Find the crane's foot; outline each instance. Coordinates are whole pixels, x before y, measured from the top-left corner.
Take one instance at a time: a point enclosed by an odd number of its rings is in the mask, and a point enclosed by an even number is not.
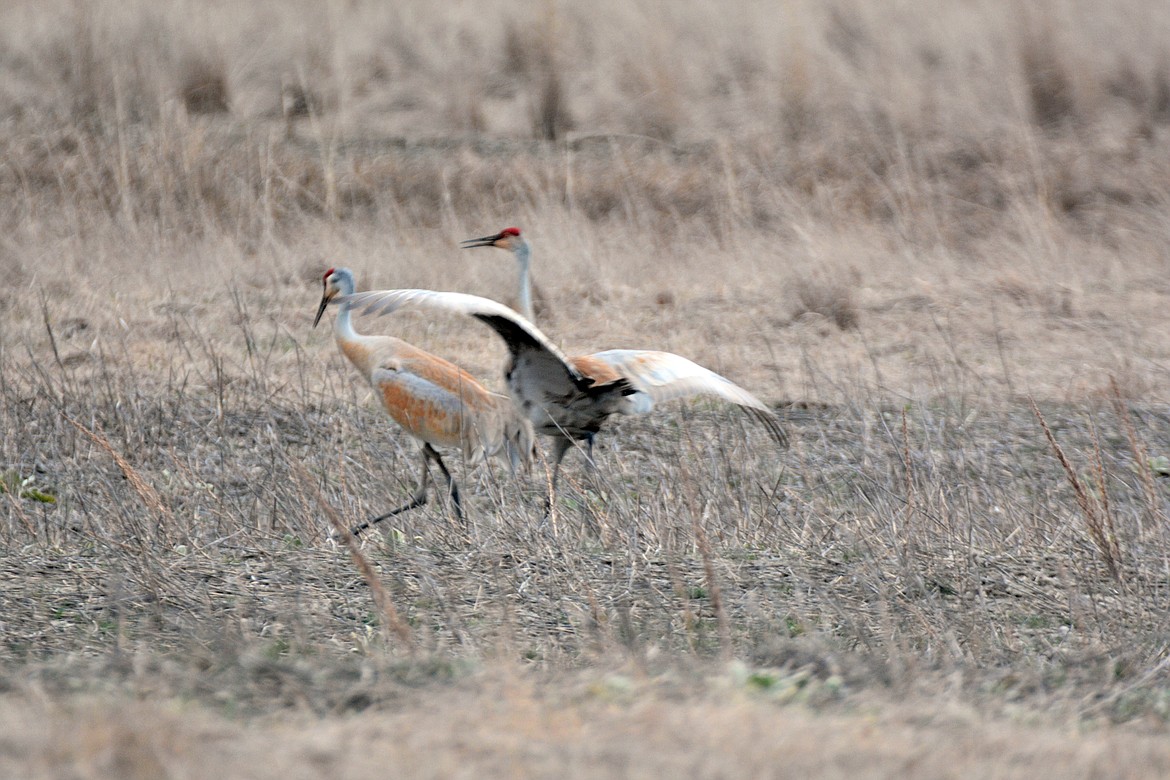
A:
[[[458,489],[452,480],[451,485],[450,496],[452,503],[454,513],[457,520],[462,524],[466,522],[464,513],[462,507],[462,501]]]
[[[438,467],[445,480],[452,503],[455,516],[460,525],[465,525],[462,503],[458,486],[439,453],[430,444],[426,444],[423,449],[424,459],[424,473],[426,473],[425,466],[425,460],[433,461]]]
[[[537,528],[542,531],[547,528],[551,527],[555,535],[558,518],[557,501],[558,494],[555,486],[550,485],[542,500],[542,509],[541,518],[538,524]]]

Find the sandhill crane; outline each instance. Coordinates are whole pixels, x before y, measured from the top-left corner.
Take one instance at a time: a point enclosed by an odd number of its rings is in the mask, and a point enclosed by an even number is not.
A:
[[[642,385],[651,384],[659,387],[655,402],[699,394],[716,395],[746,408],[767,412],[766,420],[775,423],[774,415],[752,395],[723,377],[683,357],[672,353],[640,350],[613,350],[589,355],[568,358],[569,363],[584,375],[599,382],[624,377],[637,389],[649,392]],[[535,322],[533,306],[531,271],[531,247],[518,227],[507,227],[495,234],[461,242],[461,248],[495,247],[513,252],[519,271],[518,277],[520,313],[531,322]],[[780,443],[786,445],[787,439],[778,425],[765,423]],[[732,397],[727,394],[728,386],[736,388]]]
[[[510,355],[504,376],[513,400],[538,433],[554,438],[551,485],[554,489],[562,458],[574,441],[585,441],[591,459],[593,438],[610,415],[648,413],[656,403],[697,395],[713,395],[738,406],[761,422],[777,442],[786,446],[787,439],[774,413],[759,399],[729,380],[681,356],[667,352],[636,350],[614,350],[568,359],[534,324],[511,309],[490,299],[467,294],[421,290],[388,290],[359,293],[348,297],[346,302],[369,313],[385,315],[404,308],[421,307],[437,308],[474,317],[494,329],[507,345]]]
[[[506,396],[488,391],[464,369],[395,337],[362,335],[353,330],[350,305],[342,301],[334,321],[334,337],[341,352],[364,375],[379,396],[387,413],[409,434],[422,443],[423,464],[419,483],[410,502],[355,527],[355,534],[384,519],[425,504],[430,478],[428,463],[434,461],[446,481],[457,518],[463,518],[459,489],[436,447],[459,447],[467,463],[475,465],[489,455],[506,460],[513,471],[529,462],[533,449],[532,424],[521,415]],[[355,293],[354,274],[347,268],[330,268],[323,277],[324,291],[314,322],[315,328],[329,303]]]

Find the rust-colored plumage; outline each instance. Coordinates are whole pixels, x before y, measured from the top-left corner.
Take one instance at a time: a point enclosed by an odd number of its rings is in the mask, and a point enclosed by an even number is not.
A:
[[[456,515],[463,518],[459,491],[436,447],[459,448],[466,462],[474,466],[490,455],[506,460],[513,469],[529,462],[532,450],[532,429],[529,421],[519,414],[507,397],[488,390],[462,368],[395,337],[358,334],[352,326],[350,304],[342,302],[334,323],[334,337],[341,351],[375,389],[385,410],[405,431],[423,444],[423,468],[420,483],[411,501],[356,528],[355,533],[379,521],[425,503],[429,481],[428,462],[435,462],[446,480]],[[331,269],[324,275],[324,293],[314,323],[315,327],[329,303],[355,293],[354,275],[347,269]]]
[[[616,381],[624,377],[614,366],[595,355],[571,356],[568,361],[579,371],[586,376],[591,378],[596,383],[604,383]]]

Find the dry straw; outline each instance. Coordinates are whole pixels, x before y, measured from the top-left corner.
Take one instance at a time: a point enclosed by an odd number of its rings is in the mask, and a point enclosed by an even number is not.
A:
[[[1064,471],[1066,478],[1073,490],[1090,538],[1100,554],[1111,576],[1116,580],[1121,580],[1121,553],[1112,512],[1109,507],[1106,490],[1104,469],[1101,463],[1100,447],[1094,428],[1093,435],[1095,459],[1102,498],[1100,503],[1085,489],[1033,398],[1029,397],[1029,403],[1044,432],[1047,439]]]
[[[375,603],[382,617],[385,628],[397,636],[404,646],[413,654],[415,647],[410,629],[406,622],[402,620],[389,594],[383,585],[372,565],[362,551],[357,538],[321,493],[316,483],[302,464],[295,462],[295,467],[302,482],[311,486],[317,501],[334,530],[334,536],[344,544],[359,572],[369,587]]]
[[[174,518],[169,508],[165,505],[157,492],[139,473],[114,447],[95,422],[95,429],[88,428],[63,411],[60,411],[61,416],[70,424],[110,455],[141,500],[144,506],[160,519],[157,527],[174,526]]]
[[[1143,439],[1139,437],[1132,420],[1131,413],[1122,395],[1115,377],[1110,376],[1110,392],[1115,411],[1122,424],[1134,458],[1134,466],[1139,478],[1145,499],[1147,514],[1154,529],[1165,528],[1166,520],[1164,510],[1154,482],[1153,473],[1150,467],[1148,449]]]

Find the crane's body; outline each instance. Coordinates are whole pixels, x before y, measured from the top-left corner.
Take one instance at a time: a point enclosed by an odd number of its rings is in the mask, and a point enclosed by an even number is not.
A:
[[[564,355],[533,323],[500,303],[479,296],[423,290],[387,290],[361,293],[347,297],[346,302],[369,313],[386,314],[405,308],[420,307],[436,308],[471,316],[487,324],[503,339],[510,352],[504,375],[514,403],[539,433],[553,438],[553,483],[563,456],[574,441],[584,441],[591,448],[593,437],[612,414],[633,414],[649,412],[656,403],[696,395],[712,395],[737,405],[761,422],[776,441],[786,445],[785,435],[775,414],[760,400],[731,381],[687,359],[671,353],[645,350],[610,350],[572,359]]]
[[[506,396],[489,391],[472,376],[454,364],[395,337],[359,334],[353,329],[350,304],[341,303],[334,322],[334,338],[341,352],[369,382],[389,416],[423,445],[424,462],[421,482],[411,502],[358,527],[358,531],[370,524],[425,503],[429,478],[428,461],[436,462],[447,481],[457,516],[463,516],[457,487],[436,448],[457,448],[472,467],[491,455],[505,460],[513,470],[529,461],[532,450],[531,424],[520,414]],[[352,272],[345,268],[328,270],[324,278],[325,290],[314,326],[332,299],[354,294],[355,286]]]

